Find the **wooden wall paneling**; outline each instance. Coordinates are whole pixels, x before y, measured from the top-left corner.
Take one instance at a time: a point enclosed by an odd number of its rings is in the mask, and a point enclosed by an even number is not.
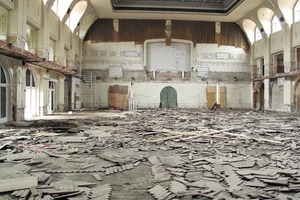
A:
[[[220,107],[221,109],[225,109],[226,107],[226,86],[220,86]]]
[[[133,41],[140,44],[143,44],[145,40],[150,39],[166,38],[165,33],[165,20],[141,20],[119,19],[119,32],[117,38],[113,26],[113,19],[97,19],[88,31],[84,40],[90,40],[93,42],[112,42]],[[201,43],[217,43],[221,45],[228,45],[245,48],[245,50],[249,50],[249,45],[246,37],[243,31],[236,23],[226,22],[221,22],[221,34],[216,37],[215,28],[215,22],[190,21],[172,20],[171,38],[176,39],[192,40],[194,44]]]
[[[136,24],[137,29],[138,28],[136,32],[135,31],[136,37],[135,43],[136,42],[138,44],[143,44],[145,38],[146,38],[145,36],[147,28],[145,23],[142,23],[142,19],[141,21],[140,19],[138,24]]]
[[[121,42],[122,41],[136,41],[136,33],[140,31],[136,25],[137,23],[137,21],[133,20],[121,20],[119,21],[120,27]]]
[[[145,24],[146,24],[146,31],[144,40],[149,39],[161,38],[165,38],[165,25],[166,21],[164,20],[147,20]]]
[[[206,92],[207,103],[207,107],[210,109],[215,105],[216,101],[216,86],[208,86]]]

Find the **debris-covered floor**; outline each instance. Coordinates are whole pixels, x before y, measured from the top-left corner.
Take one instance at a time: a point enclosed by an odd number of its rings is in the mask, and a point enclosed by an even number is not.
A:
[[[126,112],[106,111],[81,112],[70,114],[64,114],[54,115],[29,121],[4,124],[0,125],[0,199],[68,199],[72,200],[93,199],[145,200],[150,199],[292,199],[300,199],[300,152],[299,147],[300,141],[299,132],[300,124],[299,115],[288,113],[245,111],[239,110],[217,111],[181,109],[183,110],[141,110],[135,114]]]

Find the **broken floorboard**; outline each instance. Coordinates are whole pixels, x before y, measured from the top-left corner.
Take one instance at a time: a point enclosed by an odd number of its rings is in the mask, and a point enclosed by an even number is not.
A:
[[[0,174],[1,180],[18,178],[16,174],[25,177],[30,175],[38,180],[37,186],[13,190],[1,193],[0,198],[5,196],[32,199],[32,195],[38,197],[62,199],[118,199],[127,200],[143,198],[145,200],[166,198],[179,199],[184,199],[192,197],[200,199],[263,199],[300,198],[300,160],[299,116],[291,114],[273,112],[237,111],[216,111],[183,109],[181,110],[140,110],[137,114],[116,113],[110,114],[97,111],[88,113],[86,117],[74,119],[71,124],[69,118],[46,122],[44,121],[26,122],[21,125],[27,129],[18,129],[14,126],[14,131],[9,130],[1,130],[4,137],[0,139],[0,170],[5,173]],[[53,128],[57,122],[57,127],[67,127],[62,129],[58,137]],[[80,127],[80,131],[70,132],[74,123],[75,127]],[[31,135],[40,131],[48,133]],[[92,130],[92,134],[88,134],[88,130]]]

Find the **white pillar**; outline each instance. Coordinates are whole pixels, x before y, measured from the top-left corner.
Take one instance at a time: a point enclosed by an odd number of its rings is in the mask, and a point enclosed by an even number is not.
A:
[[[270,97],[270,81],[269,79],[265,79],[264,82],[264,109],[269,110],[267,109],[271,109],[270,100],[271,100]]]
[[[44,69],[40,69],[40,73],[39,88],[39,116],[43,116],[46,111],[44,106],[48,104],[44,104],[48,101],[46,101],[48,94],[47,95],[48,87],[48,81],[44,80],[46,79],[46,70]]]
[[[216,88],[216,103],[219,104],[220,104],[220,84],[218,80]]]
[[[291,112],[291,105],[293,97],[292,90],[292,82],[293,81],[285,79],[287,80],[284,81],[284,92],[283,96],[284,100],[283,103],[284,101],[284,111]]]

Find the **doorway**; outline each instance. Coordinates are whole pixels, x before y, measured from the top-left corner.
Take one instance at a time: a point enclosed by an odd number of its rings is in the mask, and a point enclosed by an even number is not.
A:
[[[32,117],[37,116],[37,93],[36,82],[34,77],[32,73],[28,68],[26,71],[26,81],[25,100],[25,118],[28,117]]]
[[[254,93],[253,94],[253,106],[254,108],[258,108],[259,110],[263,110],[264,108],[264,102],[265,104],[264,95],[264,85],[263,81],[258,81],[260,82],[256,82],[253,89]]]
[[[260,88],[259,91],[259,101],[260,109],[262,109],[263,111],[264,107],[264,83],[262,83]]]
[[[163,88],[160,94],[160,108],[174,109],[177,108],[177,94],[176,90],[172,87],[170,86],[166,86],[168,87]]]
[[[56,109],[56,83],[53,81],[49,81],[49,102],[48,100],[49,104],[49,108],[48,112],[49,114],[53,113]]]

